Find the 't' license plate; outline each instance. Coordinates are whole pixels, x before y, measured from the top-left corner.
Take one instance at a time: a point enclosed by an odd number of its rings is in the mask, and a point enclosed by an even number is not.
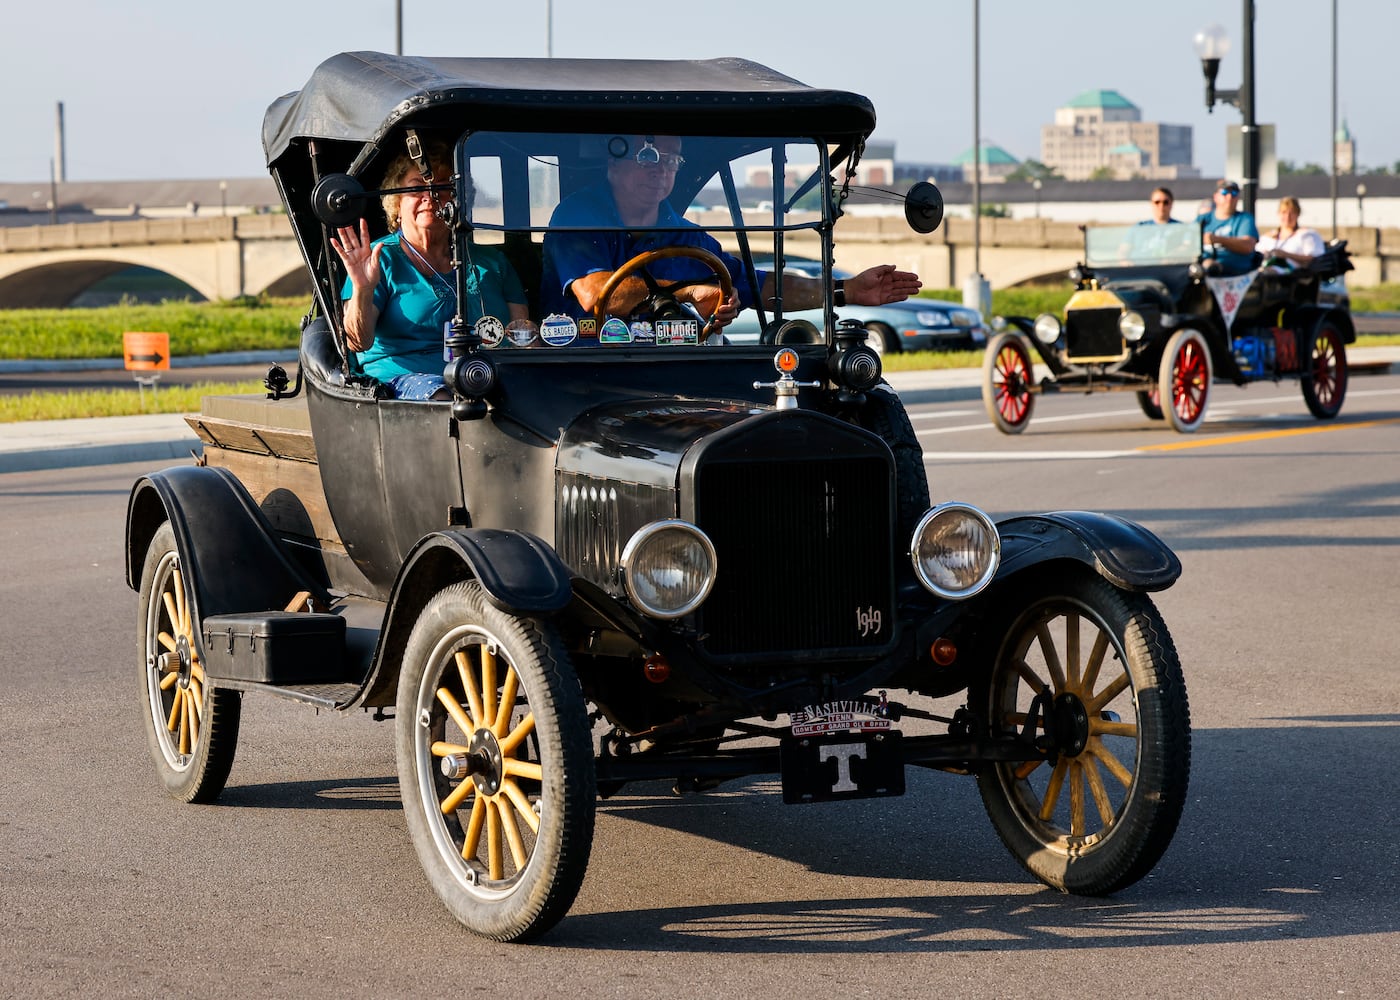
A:
[[[781,742],[780,753],[784,803],[800,803],[901,795],[906,791],[899,731],[886,731],[876,734],[834,734],[819,736],[787,737]]]

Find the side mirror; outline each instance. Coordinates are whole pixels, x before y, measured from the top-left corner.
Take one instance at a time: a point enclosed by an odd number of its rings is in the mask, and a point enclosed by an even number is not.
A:
[[[917,232],[925,234],[933,232],[941,223],[944,217],[944,201],[940,190],[932,182],[921,181],[914,184],[905,195],[905,216],[910,226]]]
[[[362,202],[368,197],[362,184],[355,178],[346,173],[327,174],[318,182],[312,192],[311,205],[314,214],[323,224],[336,229],[352,224],[363,216]]]

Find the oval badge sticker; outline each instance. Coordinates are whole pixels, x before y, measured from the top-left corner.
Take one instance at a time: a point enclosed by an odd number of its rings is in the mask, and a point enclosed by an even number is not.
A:
[[[563,314],[551,314],[542,321],[540,329],[540,337],[546,344],[556,347],[566,346],[574,341],[578,334],[578,326],[572,318]]]

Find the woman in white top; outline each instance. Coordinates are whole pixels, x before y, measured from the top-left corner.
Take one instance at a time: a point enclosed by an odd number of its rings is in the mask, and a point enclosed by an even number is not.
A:
[[[1295,197],[1287,196],[1279,200],[1279,227],[1263,235],[1258,242],[1257,249],[1267,259],[1279,259],[1292,268],[1306,265],[1327,250],[1322,237],[1315,230],[1299,226],[1300,203]]]

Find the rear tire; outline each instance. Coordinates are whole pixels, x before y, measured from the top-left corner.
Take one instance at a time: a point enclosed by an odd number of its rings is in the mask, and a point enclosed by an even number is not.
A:
[[[235,758],[241,713],[241,693],[215,687],[204,674],[199,628],[192,609],[172,527],[168,521],[157,530],[148,547],[141,575],[138,621],[138,657],[142,665],[142,711],[148,744],[164,789],[175,798],[192,804],[215,801],[225,786]]]
[[[1160,404],[1160,393],[1158,387],[1147,390],[1137,391],[1136,396],[1140,407],[1148,419],[1156,421],[1164,419],[1164,414]]]
[[[1034,383],[1033,367],[1029,349],[1023,336],[1015,333],[1003,332],[993,337],[986,349],[983,366],[982,393],[985,411],[998,430],[1007,435],[1021,433],[1029,422],[1034,409],[1035,397],[1030,390]]]
[[[1308,348],[1304,355],[1301,389],[1306,405],[1313,416],[1319,419],[1331,419],[1336,417],[1342,408],[1348,384],[1348,368],[1345,343],[1340,331],[1330,320],[1326,320],[1308,339]]]

